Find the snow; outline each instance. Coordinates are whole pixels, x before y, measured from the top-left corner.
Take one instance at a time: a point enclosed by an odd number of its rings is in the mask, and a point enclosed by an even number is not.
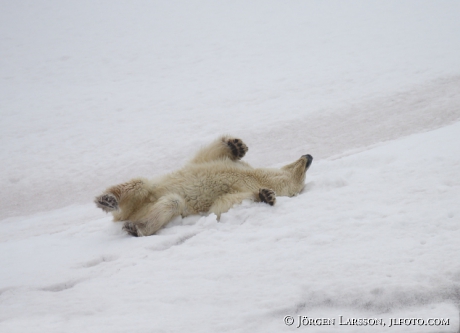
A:
[[[460,208],[460,92],[460,4],[454,1],[353,1],[349,2],[213,1],[77,1],[3,2],[0,14],[0,157],[2,161],[0,207],[0,332],[295,332],[298,316],[340,318],[450,318],[449,326],[362,327],[341,325],[299,327],[310,332],[457,332],[459,328],[460,276]],[[92,203],[92,198],[109,186],[136,176],[156,177],[185,163],[197,148],[225,132],[241,137],[250,146],[245,160],[256,166],[279,167],[309,152],[315,159],[308,173],[305,190],[295,198],[278,197],[276,206],[247,202],[228,211],[218,223],[214,215],[176,219],[154,237],[130,238]],[[297,320],[293,326],[286,326],[282,319],[289,314]]]

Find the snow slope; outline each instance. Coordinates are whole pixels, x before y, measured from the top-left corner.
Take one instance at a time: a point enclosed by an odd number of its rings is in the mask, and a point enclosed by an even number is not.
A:
[[[403,318],[450,318],[450,326],[356,327],[343,326],[299,328],[322,332],[392,331],[411,332],[457,332],[459,325],[460,277],[459,257],[460,139],[460,4],[454,1],[354,1],[350,2],[208,1],[93,1],[57,2],[2,1],[0,16],[0,156],[2,160],[0,206],[0,332],[208,332],[279,332],[296,330],[282,323],[285,315],[338,318],[340,314],[351,317]],[[129,238],[92,204],[92,198],[109,185],[137,176],[155,176],[182,165],[198,147],[224,132],[239,136],[250,146],[246,160],[256,166],[280,166],[310,152],[315,158],[303,193],[296,198],[278,198],[276,207],[246,202],[223,215],[219,224],[213,216],[176,219],[157,235],[144,238]]]
[[[134,238],[124,235],[119,224],[111,223],[109,217],[101,217],[91,205],[73,206],[60,210],[4,220],[2,224],[0,257],[4,268],[0,276],[2,283],[0,326],[6,331],[76,331],[84,324],[85,330],[97,332],[149,331],[168,332],[235,331],[278,332],[286,329],[281,319],[287,314],[337,317],[347,311],[354,316],[365,314],[384,318],[401,317],[412,306],[430,305],[413,313],[418,318],[450,318],[451,325],[438,331],[454,332],[459,323],[456,305],[460,291],[459,199],[460,122],[442,129],[379,145],[367,151],[336,159],[318,161],[310,171],[306,189],[296,198],[279,198],[275,207],[247,202],[224,215],[219,224],[214,216],[177,219],[155,237]]]
[[[302,134],[305,145],[315,143],[315,157],[325,157],[354,147],[362,141],[361,130],[370,128],[364,145],[387,139],[394,126],[409,126],[404,135],[449,123],[460,116],[458,90],[460,78],[459,5],[457,1],[393,1],[377,2],[369,1],[335,2],[291,1],[288,6],[281,1],[167,1],[68,1],[64,4],[53,0],[37,3],[26,1],[3,1],[0,19],[0,106],[2,114],[0,125],[0,156],[3,165],[0,181],[5,192],[0,201],[0,213],[5,217],[60,207],[77,202],[83,204],[103,187],[115,181],[122,181],[136,174],[149,175],[158,174],[184,162],[195,148],[224,132],[244,136],[254,150],[251,162],[266,165],[292,159],[292,151],[272,153],[266,135],[286,128],[281,138],[272,137],[275,142],[284,141],[285,147],[298,146],[298,136]],[[412,129],[413,119],[397,116],[405,112],[426,115],[422,123]],[[320,123],[302,133],[298,126],[293,132],[288,126],[311,123],[311,118]],[[390,128],[382,135],[373,133],[387,115]],[[338,131],[349,139],[343,146],[333,140]],[[340,115],[355,119],[349,125]],[[322,135],[331,125],[333,131]]]

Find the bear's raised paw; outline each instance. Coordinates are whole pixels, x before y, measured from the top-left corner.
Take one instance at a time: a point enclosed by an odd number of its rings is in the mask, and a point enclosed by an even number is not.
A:
[[[276,195],[274,191],[270,189],[260,189],[259,192],[259,197],[261,201],[266,203],[272,206],[275,204],[276,200]]]
[[[235,159],[242,159],[248,150],[248,148],[241,139],[228,139],[226,142],[228,146],[231,150],[232,154]]]
[[[118,210],[118,202],[114,195],[110,194],[104,194],[96,198],[95,201],[94,201],[98,207],[107,212],[110,212]]]

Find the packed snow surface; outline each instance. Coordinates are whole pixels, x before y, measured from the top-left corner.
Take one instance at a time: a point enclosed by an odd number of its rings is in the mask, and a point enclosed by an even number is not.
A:
[[[295,1],[1,1],[0,22],[0,183],[0,332],[294,332],[455,332],[459,331],[460,269],[460,3],[456,1],[357,1],[343,2]],[[176,218],[154,237],[131,238],[91,201],[107,187],[137,176],[154,177],[182,166],[200,146],[226,133],[239,137],[250,147],[245,159],[254,166],[279,167],[309,153],[315,156],[302,193],[294,198],[278,197],[274,208],[262,203],[244,202],[223,215],[219,223],[214,215]],[[390,318],[449,318],[449,326],[390,326]],[[386,326],[359,327],[339,324],[339,318],[382,318]],[[336,319],[334,326],[299,326],[298,317]],[[288,314],[296,320],[292,326],[284,324]]]

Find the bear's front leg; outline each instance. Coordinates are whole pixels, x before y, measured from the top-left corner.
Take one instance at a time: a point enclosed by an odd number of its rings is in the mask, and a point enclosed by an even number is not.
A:
[[[234,205],[241,204],[243,200],[249,200],[257,202],[264,202],[272,206],[276,203],[276,196],[275,192],[269,189],[260,189],[258,193],[249,192],[235,193],[225,194],[217,198],[209,209],[209,213],[214,213],[217,217],[218,222],[222,214],[229,211]]]
[[[276,203],[276,195],[274,191],[270,189],[266,189],[264,188],[259,190],[259,197],[261,201],[266,203],[272,206]]]
[[[156,203],[151,205],[151,207],[147,209],[144,217],[141,217],[139,221],[129,221],[125,222],[123,229],[131,235],[138,237],[141,236],[147,236],[152,235],[173,219],[175,217],[183,214],[186,209],[186,204],[184,199],[180,196],[176,194],[170,194],[160,198]]]
[[[248,150],[248,148],[244,142],[240,139],[228,136],[223,136],[213,142],[209,145],[205,147],[200,149],[191,162],[194,163],[205,163],[222,159],[227,158],[236,161],[242,159]]]
[[[230,159],[239,160],[243,158],[248,150],[248,148],[244,142],[240,139],[234,138],[225,138],[224,141],[230,149],[231,153]]]
[[[217,216],[217,220],[219,221],[222,214],[228,212],[234,205],[241,204],[243,200],[258,201],[255,193],[249,192],[243,192],[241,193],[231,193],[222,195],[216,199],[210,208],[208,212],[213,213]]]

